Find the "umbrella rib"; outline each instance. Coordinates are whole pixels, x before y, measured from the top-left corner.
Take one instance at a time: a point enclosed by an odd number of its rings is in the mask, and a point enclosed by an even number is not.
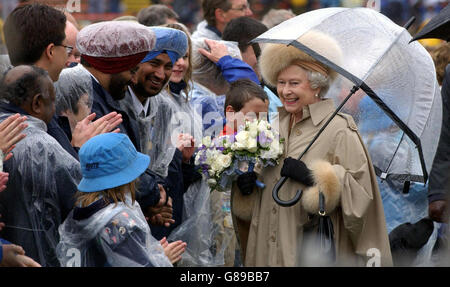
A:
[[[301,50],[315,59],[334,70],[351,81],[356,84],[357,87],[362,89],[391,119],[391,120],[397,124],[416,145],[416,147],[418,150],[425,183],[427,181],[428,175],[426,168],[423,154],[420,140],[416,134],[388,107],[384,102],[365,82],[323,56],[299,42],[295,40],[289,44]],[[403,32],[398,35],[402,35]]]

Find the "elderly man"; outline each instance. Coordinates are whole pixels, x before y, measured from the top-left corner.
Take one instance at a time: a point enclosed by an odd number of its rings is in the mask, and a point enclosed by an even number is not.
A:
[[[89,25],[80,31],[77,38],[77,47],[81,54],[81,63],[92,76],[93,92],[93,102],[92,111],[99,117],[115,111],[122,114],[123,122],[119,127],[122,132],[128,135],[138,151],[141,151],[141,142],[139,125],[129,112],[124,109],[118,102],[125,98],[128,88],[132,83],[132,77],[139,69],[139,64],[155,46],[155,35],[149,27],[130,21],[110,21]],[[171,218],[172,214],[171,204],[168,200],[169,208],[162,210],[166,205],[166,192],[164,188],[165,180],[148,168],[138,182],[137,191],[137,199],[142,209],[146,212],[152,223],[169,226],[173,222]]]
[[[0,121],[4,120],[11,115],[18,113],[27,116],[28,127],[25,131],[26,135],[25,139],[18,143],[14,150],[14,157],[5,163],[4,168],[9,174],[9,181],[5,191],[0,194],[0,213],[6,225],[2,233],[2,237],[23,247],[26,254],[44,266],[59,266],[55,248],[59,239],[58,228],[74,205],[74,196],[77,190],[77,185],[82,176],[79,162],[63,149],[54,138],[47,134],[47,125],[52,118],[55,111],[55,96],[52,81],[46,71],[34,66],[19,66],[9,70],[2,80],[1,85]]]
[[[192,38],[205,38],[215,40],[221,40],[223,31],[228,22],[233,19],[244,16],[248,17],[253,15],[247,0],[203,0],[202,5],[203,16],[205,20],[199,23],[195,32],[193,33]]]

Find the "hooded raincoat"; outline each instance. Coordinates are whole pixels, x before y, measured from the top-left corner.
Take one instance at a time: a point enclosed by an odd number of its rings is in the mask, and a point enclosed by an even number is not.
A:
[[[77,190],[77,185],[82,178],[80,165],[78,161],[62,148],[60,144],[46,132],[48,126],[41,120],[28,115],[28,126],[24,132],[27,136],[15,146],[13,158],[4,163],[4,170],[9,173],[9,180],[6,190],[0,194],[0,213],[6,225],[1,234],[4,238],[23,247],[27,255],[43,266],[50,267],[59,266],[55,251],[56,246],[59,240],[58,227],[63,221],[74,205],[74,196]],[[7,104],[2,104],[1,108],[0,121],[20,111],[17,107]]]
[[[272,197],[272,191],[275,184],[280,178],[281,165],[264,169],[259,176],[259,180],[263,181],[266,185],[265,189],[253,190],[253,200],[243,207],[236,204],[240,192],[236,186],[233,190],[231,206],[235,225],[241,246],[244,252],[245,266],[293,266],[316,265],[314,257],[317,253],[309,247],[305,230],[312,230],[310,234],[315,234],[315,220],[318,210],[318,186],[324,194],[326,210],[334,225],[334,237],[336,250],[337,266],[359,266],[372,265],[391,266],[392,260],[382,203],[370,157],[363,143],[352,118],[347,115],[339,114],[331,122],[324,132],[302,159],[313,173],[315,186],[307,189],[301,184],[289,179],[279,192],[280,199],[285,200],[292,199],[298,189],[304,189],[300,203],[290,207],[280,207]],[[280,136],[285,139],[284,152],[280,162],[289,157],[297,158],[336,109],[332,100],[324,100],[303,108],[303,120],[289,128],[291,115],[283,107],[279,108],[279,116],[273,124],[273,128],[279,128]],[[243,217],[247,213],[249,221],[235,220]]]
[[[75,208],[69,215],[66,221],[60,226],[59,231],[61,239],[57,247],[57,254],[62,267],[171,267],[172,265],[167,257],[161,244],[151,235],[149,227],[139,205],[135,200],[134,204],[128,194],[125,202],[105,204],[105,200],[101,199],[84,208]],[[90,210],[94,211],[93,215]]]

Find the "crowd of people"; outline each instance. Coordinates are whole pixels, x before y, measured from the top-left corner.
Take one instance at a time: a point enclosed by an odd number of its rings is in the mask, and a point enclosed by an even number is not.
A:
[[[442,235],[436,245],[436,265],[447,265],[447,195],[450,190],[450,181],[442,167],[448,160],[448,133],[444,125],[436,160],[444,163],[434,169],[434,182],[429,184],[430,216],[418,223],[405,216],[401,225],[426,226],[400,233],[396,227],[393,232],[390,210],[383,207],[392,199],[385,192],[401,194],[402,189],[380,192],[380,182],[354,118],[341,112],[331,121],[321,137],[301,160],[296,159],[335,111],[335,103],[327,96],[338,73],[294,46],[273,43],[261,45],[250,41],[295,15],[291,10],[272,10],[261,22],[251,17],[254,13],[246,0],[202,0],[202,20],[192,34],[174,10],[161,4],[142,9],[136,17],[128,16],[81,27],[71,15],[44,4],[21,4],[6,17],[3,29],[8,54],[1,58],[0,107],[0,266],[27,267],[98,267],[121,266],[133,267],[212,266],[366,266],[371,250],[377,250],[378,266],[412,266],[418,251],[430,240],[433,222],[439,222]],[[254,116],[268,120],[284,140],[284,151],[279,165],[242,173],[226,191],[211,190],[194,160],[204,136],[232,135],[239,130],[239,116],[250,121]],[[335,255],[332,263],[318,258],[315,236],[322,211],[328,214],[333,225]],[[444,107],[449,103],[450,50],[446,42],[432,53],[438,70],[436,80],[441,84]],[[325,56],[332,60],[340,56],[340,46],[329,36],[317,32],[306,34],[303,40],[312,43],[320,41]],[[273,201],[272,190],[281,176],[287,179],[282,198],[292,198],[299,189],[304,190],[300,204],[284,208]],[[426,239],[419,246],[409,247],[405,242],[419,235]],[[443,122],[448,121],[449,114],[444,109]],[[266,184],[264,189],[257,185],[258,179]]]

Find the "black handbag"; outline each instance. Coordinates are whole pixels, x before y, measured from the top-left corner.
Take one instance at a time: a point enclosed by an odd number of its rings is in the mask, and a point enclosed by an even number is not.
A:
[[[330,217],[326,215],[325,208],[325,198],[322,192],[319,192],[319,220],[318,224],[317,237],[318,251],[321,259],[328,264],[333,264],[336,260],[336,254],[334,238],[334,233],[333,224]]]

